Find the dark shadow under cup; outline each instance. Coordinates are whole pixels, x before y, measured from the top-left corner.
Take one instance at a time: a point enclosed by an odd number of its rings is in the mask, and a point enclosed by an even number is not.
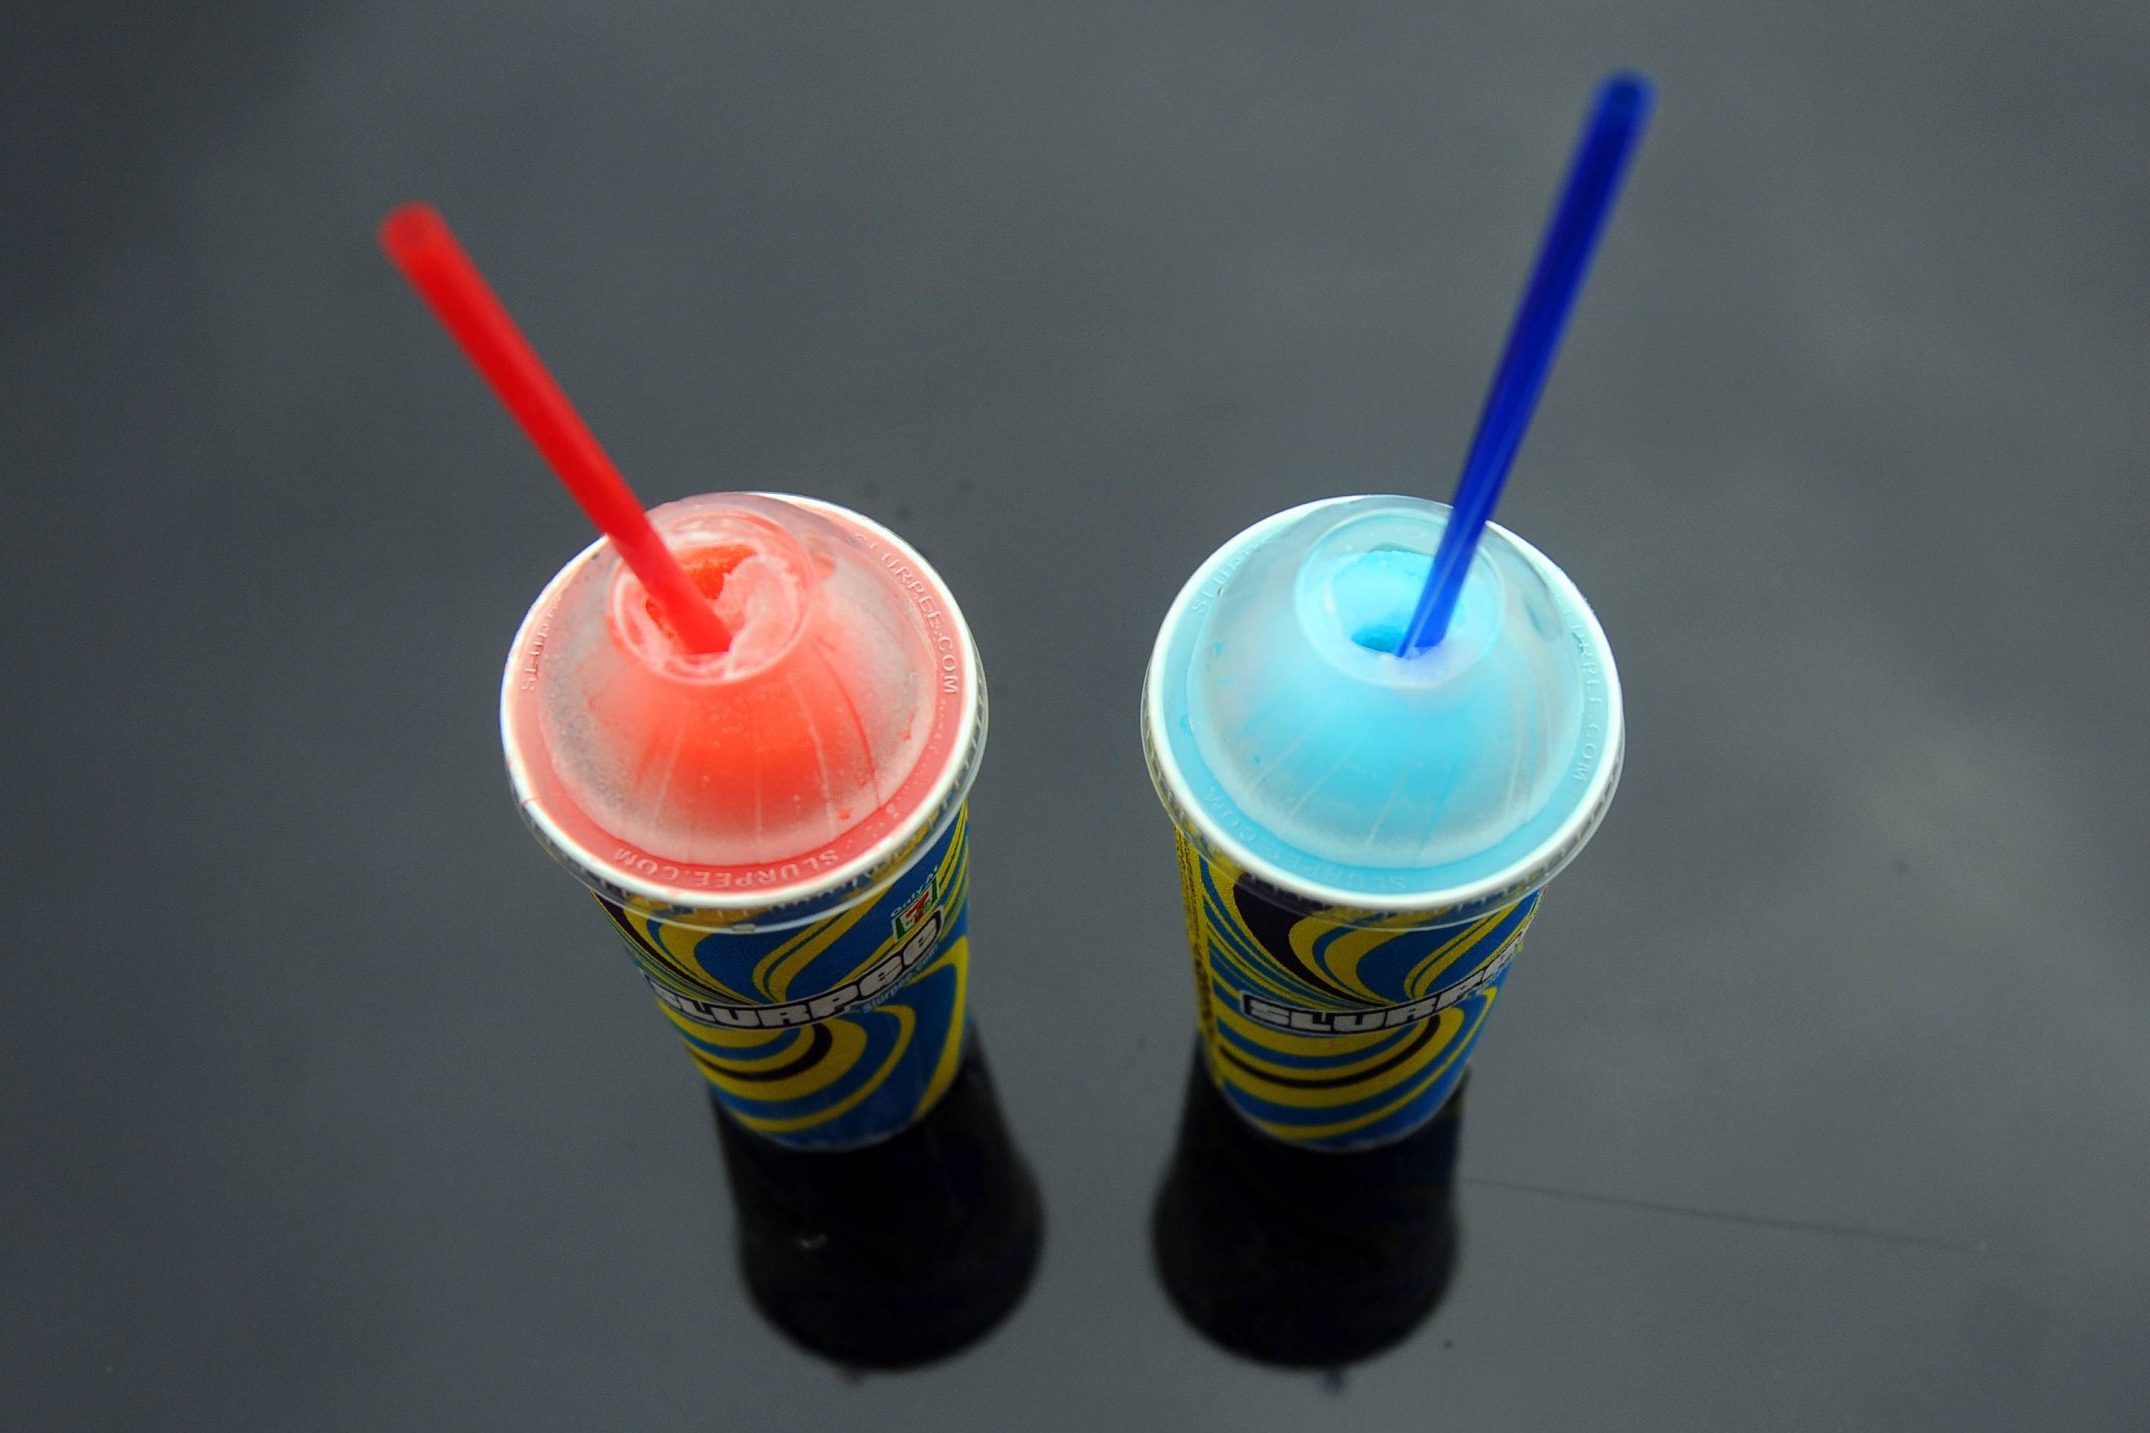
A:
[[[1042,1212],[1035,1184],[1006,1130],[985,1065],[973,1039],[951,1088],[921,1121],[883,1142],[844,1152],[789,1150],[742,1129],[718,1108],[716,1121],[727,1175],[737,1205],[739,1262],[754,1303],[777,1329],[803,1348],[848,1368],[894,1370],[950,1357],[985,1336],[1019,1304],[1034,1271],[1041,1243]]]
[[[1400,1342],[1430,1315],[1445,1294],[1457,1257],[1458,1231],[1453,1195],[1465,1092],[1460,1085],[1432,1120],[1402,1140],[1360,1152],[1338,1153],[1307,1149],[1268,1137],[1239,1117],[1218,1093],[1196,1049],[1177,1143],[1154,1207],[1151,1234],[1156,1268],[1169,1297],[1184,1318],[1211,1341],[1236,1354],[1278,1366],[1333,1369],[1370,1357]]]

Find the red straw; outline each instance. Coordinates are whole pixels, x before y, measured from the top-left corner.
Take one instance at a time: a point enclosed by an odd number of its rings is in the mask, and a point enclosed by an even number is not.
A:
[[[391,211],[380,228],[380,242],[393,262],[425,300],[600,532],[609,537],[690,652],[721,651],[731,637],[651,525],[643,508],[441,217],[432,206],[413,202]]]

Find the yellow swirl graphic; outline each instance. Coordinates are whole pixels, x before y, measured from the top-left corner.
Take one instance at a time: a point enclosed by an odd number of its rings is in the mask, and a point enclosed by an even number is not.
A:
[[[1209,857],[1182,838],[1179,856],[1197,979],[1198,1014],[1212,1078],[1250,1121],[1286,1140],[1344,1147],[1398,1137],[1432,1114],[1452,1087],[1493,1003],[1509,960],[1536,910],[1536,895],[1465,922],[1446,922],[1417,913],[1376,912],[1301,904],[1246,878],[1229,860]]]
[[[1373,1110],[1343,1121],[1312,1125],[1280,1122],[1253,1118],[1258,1127],[1285,1139],[1302,1141],[1331,1138],[1368,1127],[1406,1107],[1447,1074],[1452,1063],[1469,1049],[1492,1006],[1498,992],[1489,990],[1472,1002],[1477,1008],[1464,1025],[1459,1035],[1454,1033],[1438,1041],[1437,1053],[1445,1052],[1446,1057],[1420,1080],[1393,1100]],[[1459,1014],[1463,1007],[1454,1007],[1443,1016]]]
[[[773,1118],[749,1115],[734,1109],[734,1116],[750,1128],[773,1134],[796,1131],[832,1121],[868,1098],[899,1064],[909,1047],[916,1017],[908,1007],[895,1003],[865,1013],[861,1018],[891,1019],[899,1023],[899,1031],[880,1067],[851,1094],[829,1106],[791,1118]],[[841,1044],[855,1040],[848,1053],[853,1060],[865,1046],[866,1037],[853,1018],[846,1017],[822,1023]],[[835,1069],[823,1084],[843,1074],[844,1068]]]
[[[952,968],[954,975],[953,1010],[946,1028],[943,1045],[931,1079],[914,1107],[914,1118],[931,1108],[949,1088],[959,1068],[963,1044],[967,1011],[967,970],[969,949],[967,936],[957,939],[926,971],[927,976],[944,968]]]
[[[1474,948],[1509,916],[1509,911],[1503,909],[1471,924],[1415,967],[1406,979],[1406,990],[1412,998],[1420,998],[1436,987],[1440,977],[1463,956],[1474,953]],[[1500,949],[1485,954],[1482,964],[1498,957]]]

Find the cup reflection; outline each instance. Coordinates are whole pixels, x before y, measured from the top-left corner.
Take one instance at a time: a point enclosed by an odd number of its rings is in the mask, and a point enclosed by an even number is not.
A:
[[[897,1369],[930,1363],[958,1352],[984,1336],[1018,1305],[1034,1270],[1041,1241],[1041,1206],[1032,1177],[1007,1133],[985,1064],[973,1040],[950,1090],[921,1121],[882,1143],[842,1152],[794,1151],[740,1129],[719,1107],[716,1120],[726,1173],[737,1207],[739,1260],[752,1300],[778,1330],[809,1351],[852,1369]]]
[[[1209,1340],[1241,1356],[1279,1366],[1334,1369],[1370,1357],[1404,1339],[1438,1307],[1452,1275],[1459,1241],[1453,1194],[1467,1077],[1432,1120],[1403,1140],[1350,1154],[1305,1149],[1265,1136],[1234,1112],[1213,1085],[1198,1047],[1189,1079],[1177,1143],[1153,1210],[1151,1245],[1160,1280],[1182,1316]]]

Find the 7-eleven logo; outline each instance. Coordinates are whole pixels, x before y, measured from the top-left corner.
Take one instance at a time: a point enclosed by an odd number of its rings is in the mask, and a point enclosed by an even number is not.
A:
[[[895,913],[893,921],[895,935],[900,938],[920,924],[932,908],[933,885],[930,881]]]

